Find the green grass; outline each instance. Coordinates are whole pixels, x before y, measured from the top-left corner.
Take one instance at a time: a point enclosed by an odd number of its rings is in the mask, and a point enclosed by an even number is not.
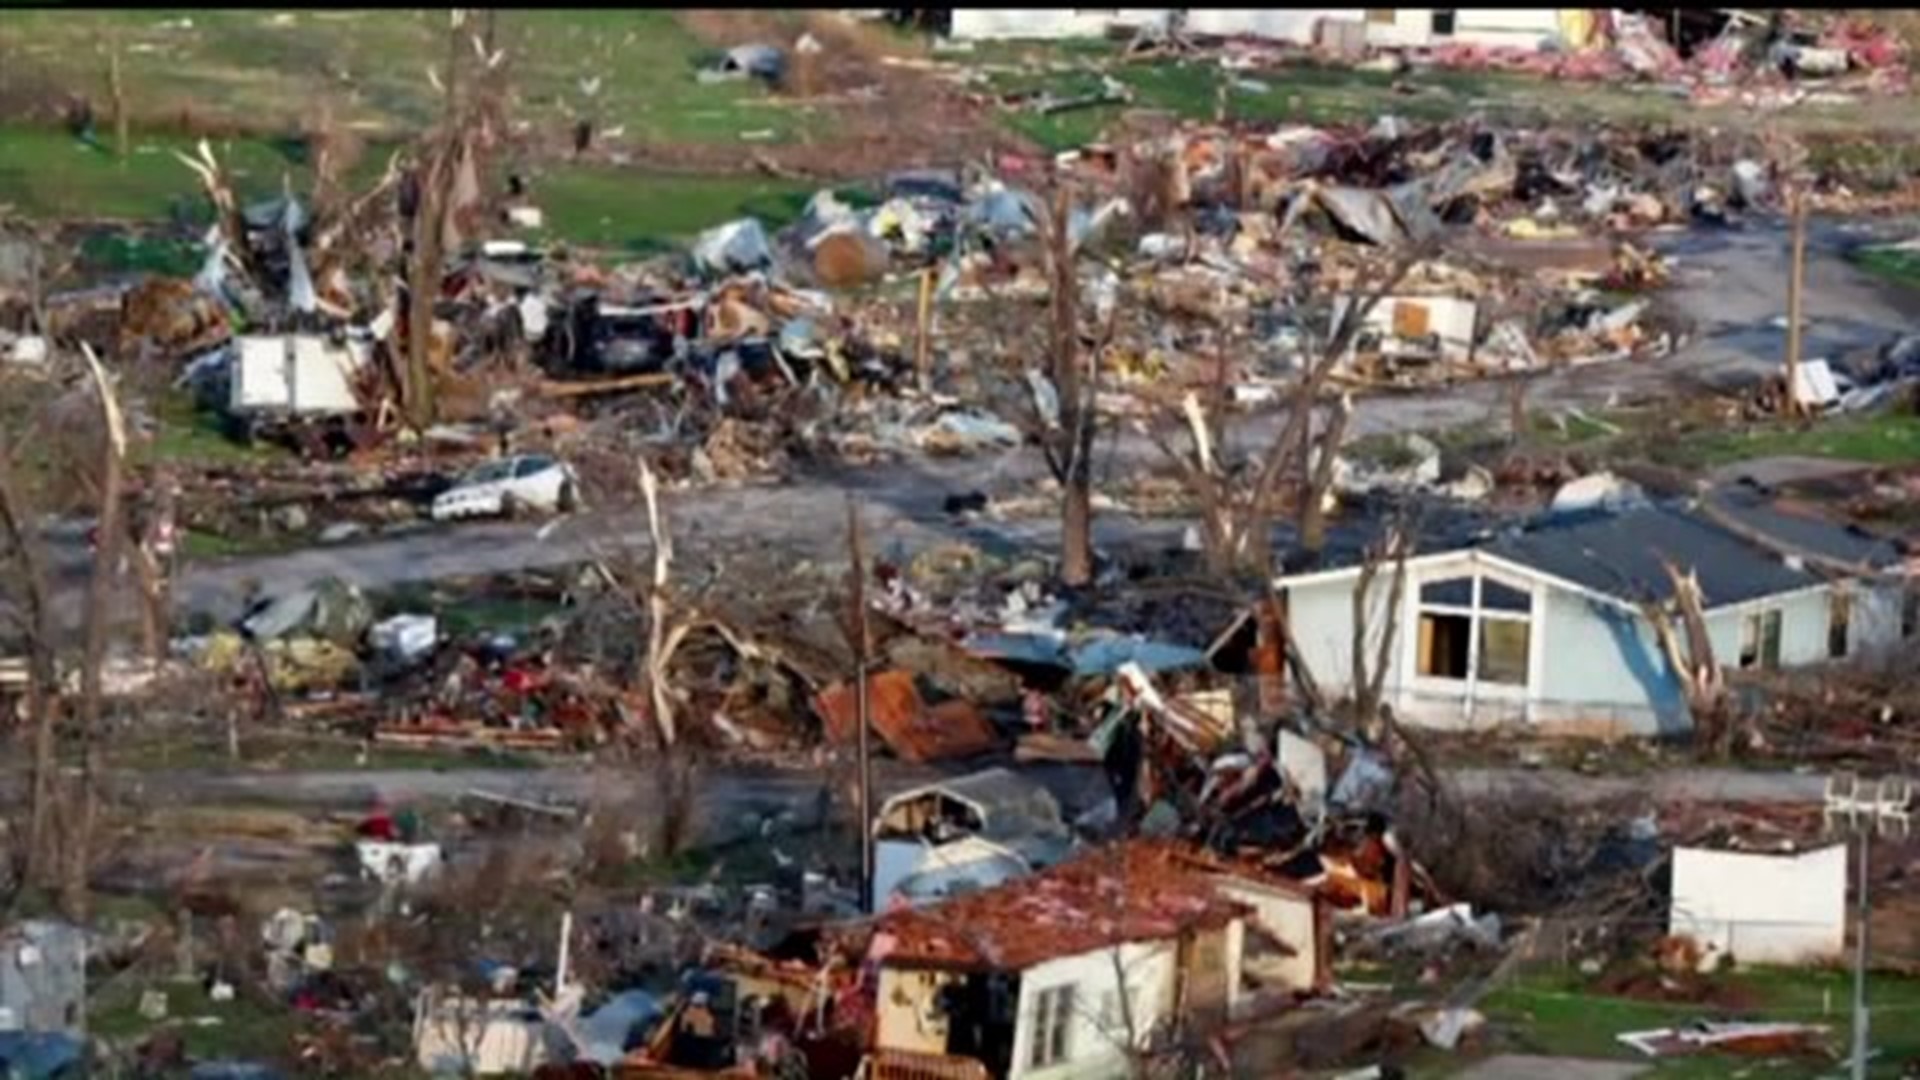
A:
[[[446,73],[448,14],[442,10],[44,10],[10,11],[0,48],[0,88],[57,102],[68,92],[88,93],[104,116],[107,44],[117,34],[123,48],[123,81],[139,122],[175,122],[183,111],[264,134],[297,129],[328,108],[338,121],[366,134],[393,136],[420,130],[439,113],[443,97],[426,76],[429,66]],[[703,85],[694,76],[708,54],[671,11],[542,9],[498,12],[494,40],[504,51],[514,116],[557,136],[576,115],[591,114],[602,128],[625,126],[629,138],[655,141],[734,141],[743,131],[769,130],[788,138],[811,121],[750,83]],[[463,71],[474,69],[474,50],[461,42]],[[590,97],[581,81],[595,78],[601,83]],[[469,31],[479,33],[485,18],[475,12]]]
[[[29,218],[62,218],[211,221],[211,216],[197,176],[173,155],[175,151],[195,156],[196,139],[145,133],[136,134],[125,159],[82,142],[66,132],[13,125],[0,128],[0,203]],[[217,139],[208,141],[243,199],[271,197],[289,181],[297,194],[311,189],[311,168],[290,156],[284,146],[258,139]],[[370,153],[357,165],[355,180],[371,179],[384,167],[385,156]],[[187,269],[198,268],[197,257]]]
[[[199,242],[176,237],[114,231],[93,233],[82,240],[79,253],[81,265],[87,272],[105,274],[141,273],[181,277],[190,277],[199,271],[206,257],[206,248]]]
[[[556,169],[539,181],[536,197],[546,214],[549,231],[554,238],[588,247],[648,255],[680,246],[704,229],[745,216],[757,216],[771,230],[797,219],[816,189],[811,185],[761,177],[652,174],[609,167],[580,166]]]
[[[1480,1006],[1494,1023],[1510,1028],[1531,1052],[1640,1061],[1652,1065],[1651,1076],[1660,1078],[1725,1077],[1743,1066],[1758,1070],[1760,1064],[1726,1056],[1706,1055],[1660,1061],[1647,1060],[1615,1039],[1619,1033],[1671,1026],[1716,1014],[1712,1008],[1694,1004],[1646,1002],[1592,992],[1586,979],[1576,975],[1536,975],[1495,991]],[[1753,998],[1754,1008],[1722,1019],[1765,1019],[1830,1025],[1829,1044],[1844,1053],[1849,1033],[1850,973],[1836,970],[1757,969],[1732,975],[1729,980]],[[1897,1077],[1902,1063],[1920,1053],[1920,979],[1875,974],[1869,978],[1869,1003],[1873,1013],[1873,1045],[1881,1054],[1870,1071],[1874,1077]],[[1831,1076],[1835,1070],[1832,1064],[1767,1063],[1763,1075],[1781,1078]]]
[[[1869,415],[1839,416],[1816,420],[1803,427],[1780,422],[1736,431],[1705,431],[1670,440],[1654,447],[1656,460],[1669,464],[1718,465],[1751,458],[1785,455],[1831,458],[1873,464],[1894,464],[1920,460],[1920,417],[1889,412]]]
[[[163,463],[205,465],[236,465],[255,464],[287,458],[287,451],[268,443],[243,444],[228,438],[221,429],[218,417],[210,411],[197,408],[192,396],[184,391],[169,390],[158,395],[150,407],[154,426],[151,439],[138,444],[133,456],[141,463]]]
[[[1855,253],[1854,260],[1861,268],[1891,283],[1913,288],[1920,288],[1920,251],[1908,250],[1889,247],[1865,248]]]
[[[213,533],[188,528],[181,536],[180,551],[183,558],[195,561],[262,556],[303,549],[309,542],[301,537],[289,534],[277,534],[269,536],[236,536]]]
[[[591,248],[646,255],[678,247],[705,228],[746,215],[759,216],[772,229],[798,218],[815,186],[751,175],[664,174],[609,166],[555,165],[536,178],[535,196],[549,219],[545,239]],[[196,176],[166,150],[188,150],[186,139],[142,137],[125,163],[61,133],[0,127],[0,203],[27,217],[42,219],[84,218],[147,222],[204,220],[209,213]],[[81,253],[86,267],[101,272],[146,271],[186,276],[196,272],[205,256],[199,244],[186,239],[101,235],[88,240]],[[231,169],[243,198],[262,198],[278,193],[286,176],[297,194],[310,190],[311,171],[265,140],[237,139],[215,143],[215,154]],[[386,162],[385,152],[365,156],[352,179],[357,184],[370,183]]]
[[[204,1059],[279,1060],[290,1056],[295,1034],[301,1029],[301,1015],[289,1009],[244,993],[229,1002],[213,1002],[198,983],[125,977],[111,981],[89,1004],[88,1029],[94,1037],[133,1043],[161,1028],[177,1031],[190,1058]],[[139,1007],[142,994],[151,990],[167,994],[168,1018],[157,1022],[140,1015]],[[215,1018],[213,1023],[202,1022],[200,1018]]]

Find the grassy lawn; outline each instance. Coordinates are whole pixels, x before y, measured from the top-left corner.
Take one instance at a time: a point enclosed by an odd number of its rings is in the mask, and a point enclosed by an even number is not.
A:
[[[1755,1008],[1737,1015],[1717,1015],[1711,1007],[1695,1004],[1648,1002],[1596,993],[1581,976],[1537,975],[1490,994],[1480,1007],[1495,1024],[1508,1028],[1529,1052],[1638,1061],[1653,1065],[1651,1076],[1662,1078],[1701,1078],[1751,1074],[1785,1078],[1831,1076],[1835,1071],[1832,1063],[1761,1062],[1725,1056],[1703,1055],[1658,1061],[1647,1059],[1617,1041],[1618,1033],[1679,1025],[1702,1018],[1790,1021],[1829,1025],[1828,1045],[1845,1053],[1850,1031],[1851,975],[1843,970],[1756,969],[1729,976],[1729,981],[1752,998]],[[1899,1077],[1903,1063],[1920,1053],[1920,980],[1878,974],[1869,978],[1869,1006],[1872,1011],[1872,1044],[1881,1053],[1869,1072],[1875,1077]]]
[[[417,130],[435,116],[442,100],[426,69],[446,66],[448,14],[440,10],[19,10],[9,11],[0,41],[0,94],[58,102],[66,92],[88,93],[103,116],[108,44],[117,36],[123,51],[123,81],[139,122],[175,122],[186,110],[265,133],[297,129],[323,109],[364,134],[392,136]],[[736,140],[742,131],[772,130],[776,138],[791,136],[807,122],[749,83],[702,85],[694,76],[708,54],[670,10],[502,10],[495,18],[495,42],[504,52],[517,117],[558,133],[579,114],[591,114],[604,129],[624,125],[630,138],[666,141]],[[471,31],[481,32],[485,18],[476,13]],[[463,42],[465,69],[475,55]]]
[[[89,1004],[88,1028],[91,1035],[113,1041],[136,1042],[161,1028],[174,1030],[181,1038],[188,1056],[204,1059],[273,1060],[289,1057],[302,1017],[290,1009],[242,993],[230,1002],[214,1002],[198,982],[182,982],[129,975],[109,981]],[[151,990],[167,995],[168,1018],[157,1022],[146,1019],[139,1011],[141,996]]]
[[[1893,247],[1873,247],[1860,250],[1854,254],[1854,260],[1862,269],[1892,283],[1913,288],[1920,288],[1920,251]]]
[[[196,408],[191,395],[184,391],[169,391],[157,395],[150,407],[154,426],[151,439],[139,443],[132,453],[140,463],[163,463],[213,465],[240,465],[288,459],[288,452],[268,442],[244,445],[226,437],[215,414]]]
[[[1814,421],[1804,427],[1783,423],[1759,425],[1743,430],[1700,431],[1656,446],[1655,459],[1667,464],[1719,465],[1741,460],[1780,455],[1821,457],[1875,464],[1895,464],[1920,460],[1920,417],[1890,412],[1870,415],[1838,416]]]
[[[197,142],[183,137],[136,134],[125,159],[81,141],[62,130],[12,126],[0,128],[0,203],[27,217],[45,218],[211,220],[197,176],[173,156],[173,152],[191,153]],[[244,199],[277,194],[285,178],[290,178],[296,192],[308,190],[311,180],[310,170],[270,143],[256,139],[209,140],[219,160],[229,170]]]
[[[810,185],[757,176],[654,175],[609,167],[582,166],[555,169],[537,181],[536,197],[545,210],[552,238],[583,246],[646,255],[680,246],[704,229],[745,216],[758,216],[770,231],[797,219],[816,189]]]
[[[548,216],[547,239],[585,247],[645,255],[677,247],[705,228],[746,215],[760,216],[770,228],[796,220],[815,188],[811,185],[752,175],[661,174],[609,166],[561,164],[549,167],[534,177],[536,198]],[[188,139],[142,135],[135,140],[135,151],[122,161],[63,132],[0,127],[0,205],[36,219],[103,219],[149,223],[206,221],[209,213],[196,176],[168,151],[191,151]],[[205,256],[197,240],[177,234],[164,237],[93,236],[80,252],[85,265],[101,272],[155,272],[186,276],[196,272]],[[298,194],[311,189],[311,169],[274,143],[254,138],[215,141],[215,154],[232,171],[243,198],[270,197],[287,181]],[[371,184],[386,164],[387,150],[365,154],[356,170],[355,185]]]

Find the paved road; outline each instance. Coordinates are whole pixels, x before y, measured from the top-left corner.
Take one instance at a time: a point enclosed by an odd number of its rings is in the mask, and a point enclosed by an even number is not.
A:
[[[558,766],[539,769],[489,769],[223,773],[182,771],[122,776],[115,785],[123,794],[142,801],[216,804],[238,802],[317,808],[366,806],[377,795],[391,801],[447,801],[476,790],[527,801],[581,805],[600,799],[632,804],[644,812],[657,789],[652,772]],[[1633,776],[1592,776],[1559,769],[1473,768],[1448,771],[1446,780],[1464,797],[1474,798],[1503,793],[1536,794],[1548,799],[1599,802],[1633,798],[1653,804],[1687,802],[1805,803],[1823,799],[1822,775],[1723,768],[1686,768]],[[805,808],[820,796],[825,781],[823,773],[741,768],[709,768],[698,774],[699,819],[720,824]],[[1096,767],[1023,765],[1019,771],[1048,786],[1069,810],[1088,808],[1105,795],[1103,774]],[[880,798],[939,778],[942,769],[883,760],[875,769]]]
[[[1034,492],[1044,468],[1034,452],[1020,449],[989,460],[921,460],[870,469],[822,472],[778,484],[669,493],[665,500],[679,551],[774,543],[801,556],[831,560],[843,550],[844,497],[856,493],[876,548],[916,550],[954,538],[991,546],[1042,543],[1057,535],[1053,521],[962,526],[945,517],[940,504],[949,493],[978,490],[1003,499]],[[1748,231],[1680,234],[1661,241],[1679,262],[1668,300],[1696,322],[1696,338],[1666,360],[1583,367],[1540,380],[1529,397],[1535,410],[1590,407],[1672,393],[1678,376],[1716,381],[1778,369],[1785,332],[1773,323],[1784,310],[1788,240],[1780,227],[1760,227]],[[565,565],[613,542],[647,543],[643,516],[629,510],[584,515],[548,525],[492,523],[428,530],[348,545],[191,566],[179,580],[175,597],[182,608],[231,616],[245,582],[256,581],[272,593],[331,574],[373,589],[409,581]],[[1806,278],[1807,356],[1820,357],[1875,346],[1914,326],[1914,303],[1847,262],[1843,253],[1869,235],[1908,236],[1896,222],[1873,226],[1824,224],[1812,229]],[[1505,388],[1489,381],[1410,395],[1371,397],[1358,402],[1353,428],[1358,436],[1469,425],[1504,415]],[[1108,543],[1178,537],[1184,522],[1142,521],[1108,513],[1097,522],[1097,541]],[[1102,464],[1108,475],[1130,474],[1158,460],[1158,451],[1142,436],[1116,437]],[[1236,441],[1255,446],[1270,438],[1278,418],[1266,417],[1243,424]],[[63,612],[77,624],[78,590],[67,591]]]

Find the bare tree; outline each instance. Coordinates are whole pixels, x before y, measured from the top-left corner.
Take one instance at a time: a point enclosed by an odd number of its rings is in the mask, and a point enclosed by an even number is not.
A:
[[[674,659],[691,632],[711,622],[698,600],[679,595],[672,581],[673,546],[670,532],[661,512],[657,480],[645,459],[637,459],[638,483],[646,507],[652,554],[649,570],[643,573],[630,555],[624,558],[599,557],[595,562],[600,574],[648,624],[641,679],[647,697],[650,734],[659,752],[654,760],[660,771],[658,795],[663,800],[656,854],[671,855],[682,843],[691,810],[692,763],[685,752],[672,673]]]
[[[1070,229],[1070,199],[1066,185],[1056,179],[1051,207],[1041,216],[1044,262],[1049,289],[1047,336],[1044,371],[1028,370],[1040,443],[1050,471],[1061,487],[1062,509],[1061,580],[1069,586],[1085,586],[1093,581],[1092,508],[1092,457],[1098,426],[1097,398],[1101,355],[1111,334],[1111,320],[1103,337],[1090,348],[1083,346],[1077,252]]]
[[[13,472],[12,446],[0,445],[0,529],[4,531],[16,567],[9,576],[19,584],[22,612],[15,614],[27,652],[26,715],[33,737],[30,792],[30,814],[27,838],[14,879],[31,888],[45,888],[53,883],[55,791],[57,777],[54,704],[59,688],[45,557]]]
[[[1384,697],[1385,681],[1396,644],[1407,576],[1407,561],[1412,552],[1413,540],[1410,530],[1401,521],[1390,525],[1384,538],[1367,550],[1352,597],[1351,685],[1350,696],[1355,724],[1368,734],[1380,718]],[[1374,605],[1375,586],[1383,565],[1392,563],[1392,574],[1384,604]],[[1381,617],[1376,628],[1372,615],[1377,611]]]
[[[102,414],[104,438],[101,453],[101,483],[97,546],[89,586],[83,642],[78,731],[82,746],[82,791],[78,827],[66,846],[68,859],[62,887],[65,908],[73,914],[84,915],[87,904],[88,872],[98,820],[98,787],[103,773],[101,719],[103,670],[111,610],[111,600],[124,532],[121,520],[122,481],[126,444],[126,431],[118,399],[105,371],[90,347],[82,344],[82,350]]]
[[[1214,375],[1204,399],[1195,392],[1183,396],[1176,417],[1163,417],[1151,434],[1200,502],[1202,551],[1211,574],[1265,576],[1272,567],[1271,527],[1291,479],[1302,546],[1316,552],[1324,542],[1326,496],[1332,485],[1337,455],[1351,417],[1352,403],[1344,396],[1323,407],[1324,391],[1374,308],[1432,248],[1425,244],[1401,258],[1386,279],[1372,292],[1347,307],[1325,343],[1311,359],[1292,388],[1285,417],[1264,450],[1242,470],[1230,458],[1235,433],[1228,355],[1249,344],[1246,334],[1225,328],[1217,349]],[[1177,448],[1170,432],[1177,427],[1187,431],[1187,447]],[[1315,432],[1316,412],[1325,416]]]

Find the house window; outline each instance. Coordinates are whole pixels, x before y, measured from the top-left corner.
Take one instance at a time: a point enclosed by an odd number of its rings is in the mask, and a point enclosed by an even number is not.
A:
[[[1419,673],[1426,677],[1463,680],[1467,677],[1469,666],[1471,615],[1421,612],[1419,633]]]
[[[1465,681],[1472,675],[1483,682],[1525,687],[1530,667],[1532,593],[1485,577],[1470,575],[1424,583],[1420,590],[1416,668],[1421,677]]]
[[[1829,594],[1828,654],[1830,659],[1843,659],[1848,655],[1852,601],[1850,593],[1837,589]]]
[[[1747,615],[1742,619],[1738,667],[1742,669],[1778,670],[1780,663],[1781,613],[1776,609]]]
[[[1069,1036],[1074,1004],[1074,986],[1066,985],[1046,989],[1036,994],[1034,1019],[1029,1052],[1029,1067],[1033,1069],[1047,1068],[1068,1060]]]
[[[1479,678],[1488,682],[1523,686],[1527,683],[1530,625],[1526,620],[1486,618],[1482,621],[1478,672]]]
[[[1906,591],[1902,597],[1901,636],[1904,639],[1912,638],[1920,629],[1920,591]]]
[[[1451,37],[1456,31],[1456,10],[1434,10],[1431,17],[1431,33],[1437,37]]]

